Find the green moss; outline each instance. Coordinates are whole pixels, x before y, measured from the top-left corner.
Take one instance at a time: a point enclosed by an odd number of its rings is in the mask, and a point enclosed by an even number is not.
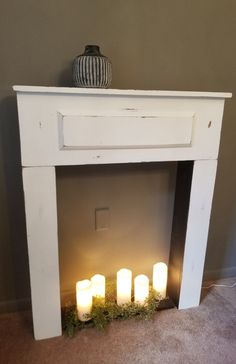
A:
[[[133,302],[119,306],[116,302],[116,294],[115,285],[112,283],[108,283],[106,287],[106,298],[105,302],[98,298],[94,298],[92,311],[89,320],[85,322],[79,321],[77,314],[76,305],[68,305],[62,309],[62,315],[63,329],[69,337],[73,337],[76,331],[88,327],[95,327],[100,330],[104,330],[111,321],[116,320],[124,320],[132,318],[146,320],[150,319],[156,310],[159,304],[160,299],[155,297],[154,292],[150,287],[149,296],[144,305],[136,304],[138,303]]]

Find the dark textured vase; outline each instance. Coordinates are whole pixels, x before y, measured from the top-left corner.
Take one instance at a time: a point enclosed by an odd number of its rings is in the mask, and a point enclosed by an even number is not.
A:
[[[87,45],[83,54],[78,56],[74,59],[73,66],[73,78],[74,86],[78,87],[95,88],[106,88],[110,86],[112,78],[112,69],[110,60],[106,57],[100,53],[100,48],[96,45]]]

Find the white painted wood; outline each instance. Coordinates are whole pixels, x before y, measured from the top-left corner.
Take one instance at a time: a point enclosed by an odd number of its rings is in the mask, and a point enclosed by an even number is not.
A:
[[[179,309],[183,309],[198,306],[200,301],[201,288],[206,250],[210,217],[217,165],[217,160],[209,160],[207,161],[195,161],[194,165],[191,190],[186,236],[184,253],[182,277],[179,304]]]
[[[218,155],[219,144],[224,103],[224,99],[210,98],[176,98],[152,96],[119,96],[104,95],[84,94],[41,93],[17,92],[20,128],[22,162],[23,166],[36,166],[98,164],[185,160],[208,159],[216,159]],[[161,129],[157,123],[154,135],[150,135],[150,131],[147,127],[143,133],[143,139],[145,143],[151,138],[152,144],[139,145],[135,148],[128,148],[124,145],[118,150],[115,145],[101,149],[95,149],[93,145],[91,149],[82,149],[60,150],[63,142],[60,132],[60,115],[72,116],[81,115],[100,115],[135,117],[139,120],[142,116],[147,117],[158,115],[167,115],[171,117],[190,114],[194,116],[190,145],[169,145],[164,148],[159,143],[158,135],[162,133]],[[134,127],[130,124],[125,128],[124,143],[134,145],[135,141],[133,139],[129,142]],[[170,144],[178,133],[183,121],[180,117],[170,134]],[[100,134],[107,135],[107,122],[100,117]],[[88,134],[84,143],[88,145],[91,143],[92,134]]]
[[[31,291],[34,331],[35,339],[42,339],[61,335],[61,319],[60,296],[59,271],[58,254],[57,219],[56,187],[55,174],[55,167],[35,167],[33,168],[23,168],[23,180],[25,199],[25,205],[27,232],[29,262],[30,272]]]
[[[17,92],[36,93],[55,93],[74,94],[111,95],[122,95],[127,96],[131,95],[140,96],[153,96],[174,97],[178,97],[209,98],[223,98],[223,99],[232,97],[232,93],[218,92],[206,92],[186,91],[182,91],[144,90],[111,89],[91,88],[59,87],[30,86],[16,85],[12,88]]]
[[[195,160],[194,167],[184,256],[179,308],[198,306],[199,302],[209,223],[216,169],[224,104],[224,99],[232,95],[228,93],[212,93],[165,91],[104,90],[96,89],[59,88],[15,86],[17,94],[22,157],[23,175],[30,271],[33,317],[35,338],[40,339],[61,335],[60,294],[58,256],[57,216],[55,169],[55,165],[76,165],[89,164]],[[97,126],[92,118],[85,120],[85,117],[97,115]],[[147,128],[145,122],[149,123]]]
[[[151,116],[143,115],[76,115],[69,115],[62,116],[59,140],[62,145],[61,149],[116,149],[121,148],[125,149],[136,148],[151,148],[176,146],[189,146],[191,142],[193,121],[193,114],[188,116],[178,113],[174,116],[166,115],[155,115]]]

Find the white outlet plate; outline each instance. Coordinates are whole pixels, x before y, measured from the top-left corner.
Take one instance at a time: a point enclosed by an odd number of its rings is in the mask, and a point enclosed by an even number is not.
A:
[[[105,208],[96,208],[95,211],[95,230],[97,231],[106,230],[109,228],[110,218],[110,211],[108,207],[103,207]]]

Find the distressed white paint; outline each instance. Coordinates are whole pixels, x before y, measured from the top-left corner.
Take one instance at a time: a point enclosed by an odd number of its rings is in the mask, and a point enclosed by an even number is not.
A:
[[[106,149],[154,148],[158,147],[181,146],[188,146],[191,142],[193,119],[193,115],[186,116],[183,114],[178,113],[174,116],[169,116],[155,115],[151,116],[143,115],[106,115],[105,113],[102,115],[66,115],[61,118],[61,125],[59,139],[61,143],[61,149],[95,149],[99,150]]]
[[[68,95],[76,94],[83,95],[87,94],[94,95],[122,95],[127,96],[134,95],[146,97],[147,96],[170,97],[206,98],[231,98],[233,94],[222,92],[213,92],[179,91],[174,91],[152,90],[112,89],[99,89],[87,88],[59,87],[61,88],[56,87],[34,86],[30,86],[16,85],[12,88],[18,92],[43,93],[70,94]]]
[[[195,97],[190,93],[168,92],[161,93],[153,91],[150,96],[148,91],[120,91],[113,95],[112,90],[90,90],[65,89],[65,94],[58,87],[58,93],[55,92],[56,88],[49,88],[44,92],[38,87],[31,93],[32,87],[17,88],[17,93],[20,127],[22,165],[26,166],[99,164],[118,163],[184,160],[209,159],[216,159],[218,154],[222,118],[224,103],[223,94],[213,94],[211,99],[208,93],[202,93]],[[92,147],[84,149],[74,148],[69,151],[61,148],[64,142],[61,127],[61,115],[72,118],[75,122],[76,115],[108,115],[112,123],[112,116],[126,117],[130,120],[135,117],[138,131],[138,124],[142,116],[163,116],[163,123],[157,122],[150,133],[149,128],[143,129],[143,137],[146,142],[151,138],[152,145],[139,145],[140,140],[137,141],[137,148],[121,148],[117,152],[117,146],[111,145],[107,147],[114,139],[106,140],[107,146],[103,149],[94,146],[97,137],[94,132],[88,133],[84,140],[84,144]],[[183,121],[171,128],[166,127],[163,142],[165,146],[159,144],[165,117],[178,118],[178,115],[193,115],[193,121],[191,143],[187,145],[173,145],[174,140],[180,131]],[[129,144],[127,138],[136,133],[135,121],[128,127],[123,126],[124,132],[124,143]],[[69,143],[76,145],[78,136],[74,136],[74,140],[69,132]],[[99,133],[107,133],[102,124]],[[133,147],[135,143],[133,136],[130,142]]]
[[[33,167],[33,168],[23,168],[23,184],[24,188],[26,217],[30,278],[34,332],[35,339],[42,339],[61,335],[61,318],[60,295],[59,273],[58,250],[57,219],[56,185],[55,176],[55,167]]]
[[[206,160],[204,161],[195,161],[193,171],[191,190],[185,245],[183,263],[182,277],[179,302],[179,309],[181,309],[198,306],[200,301],[201,288],[205,257],[211,211],[212,202],[215,180],[217,165],[217,160]]]
[[[112,90],[15,86],[17,93],[22,159],[23,173],[29,256],[35,338],[39,339],[61,335],[60,297],[59,280],[57,223],[55,165],[71,165],[160,161],[195,160],[194,168],[184,258],[180,299],[180,308],[197,306],[199,302],[209,223],[219,145],[224,103],[224,99],[232,95],[228,93],[214,93],[163,91]],[[89,116],[97,116],[96,124]],[[150,123],[147,128],[145,122]]]

